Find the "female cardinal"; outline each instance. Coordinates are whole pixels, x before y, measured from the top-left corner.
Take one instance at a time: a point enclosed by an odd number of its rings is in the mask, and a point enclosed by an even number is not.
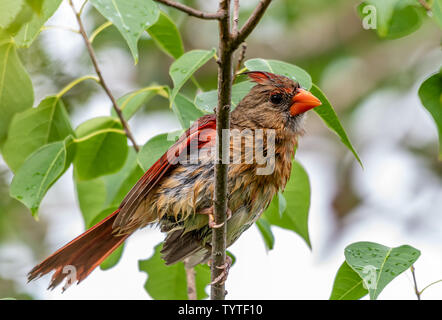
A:
[[[161,253],[167,265],[185,260],[188,267],[208,261],[211,253],[211,238],[212,228],[216,228],[213,217],[212,202],[214,187],[214,175],[216,128],[216,119],[214,115],[206,115],[197,120],[178,140],[140,179],[124,198],[118,210],[67,244],[31,270],[28,276],[29,281],[55,270],[49,288],[53,289],[67,276],[64,267],[75,268],[78,283],[84,279],[137,229],[156,223],[162,231],[167,233]],[[290,175],[297,138],[302,132],[304,113],[321,104],[320,100],[288,78],[267,72],[254,71],[246,73],[256,84],[231,113],[231,131],[228,171],[228,199],[227,246],[231,245],[241,234],[255,222],[267,207],[278,190],[283,190]],[[270,157],[270,163],[265,163],[259,160]],[[256,154],[259,147],[263,150],[261,155]],[[234,131],[239,132],[239,144],[237,137]]]

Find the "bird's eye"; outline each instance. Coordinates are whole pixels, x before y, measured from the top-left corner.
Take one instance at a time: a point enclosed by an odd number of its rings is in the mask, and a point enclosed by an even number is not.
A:
[[[282,94],[276,93],[278,94],[272,94],[270,98],[270,101],[275,104],[278,104],[282,102],[283,98]]]

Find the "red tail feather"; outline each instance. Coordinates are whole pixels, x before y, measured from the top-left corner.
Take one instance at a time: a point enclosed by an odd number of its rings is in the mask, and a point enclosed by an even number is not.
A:
[[[29,281],[55,270],[55,271],[48,289],[53,289],[58,285],[68,276],[67,283],[63,289],[65,289],[76,280],[79,282],[85,278],[113,252],[118,246],[124,242],[129,235],[114,235],[112,226],[119,211],[118,210],[79,236],[57,251],[41,263],[32,269],[28,275],[28,281]]]

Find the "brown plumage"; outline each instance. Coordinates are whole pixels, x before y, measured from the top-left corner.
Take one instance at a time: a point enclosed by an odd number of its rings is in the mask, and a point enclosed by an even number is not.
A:
[[[144,175],[131,190],[113,214],[72,241],[35,267],[29,274],[29,281],[55,269],[50,288],[54,288],[66,278],[63,268],[70,265],[76,268],[78,281],[82,280],[130,235],[137,230],[151,224],[158,224],[161,231],[167,233],[161,254],[167,265],[185,260],[189,267],[207,261],[211,252],[211,229],[210,218],[214,185],[214,164],[216,129],[215,115],[208,115],[199,119]],[[227,246],[231,245],[248,228],[255,222],[267,207],[278,190],[283,190],[290,176],[292,160],[298,136],[303,133],[302,127],[304,112],[320,104],[319,100],[301,88],[298,83],[285,77],[265,72],[249,72],[249,77],[257,83],[231,114],[231,133],[228,178],[228,206],[233,215],[227,222]]]

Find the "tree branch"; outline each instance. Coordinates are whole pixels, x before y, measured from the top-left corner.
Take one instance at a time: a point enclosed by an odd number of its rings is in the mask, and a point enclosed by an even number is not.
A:
[[[428,11],[431,11],[431,6],[425,1],[427,0],[418,0],[421,5]]]
[[[196,282],[195,275],[195,269],[193,268],[188,268],[186,265],[185,269],[186,273],[188,300],[197,300]]]
[[[239,73],[241,69],[241,65],[243,62],[244,61],[247,48],[247,44],[244,42],[243,44],[242,42],[241,50],[239,54],[238,61],[235,69],[233,81],[235,81],[235,80]]]
[[[268,7],[273,0],[261,0],[257,6],[250,16],[246,22],[239,31],[238,34],[233,37],[231,45],[234,50],[247,38],[254,29],[259,22]]]
[[[239,0],[234,0],[233,16],[233,20],[232,35],[235,36],[237,35],[238,31],[239,15],[239,11],[240,5]]]
[[[168,0],[155,0],[155,1],[163,4],[177,9],[188,14],[188,15],[208,20],[214,20],[221,19],[224,14],[224,13],[219,12],[215,13],[208,13],[201,11],[195,9],[177,2]]]
[[[118,105],[116,100],[106,83],[103,77],[97,61],[95,53],[93,49],[90,41],[87,35],[79,12],[77,12],[71,0],[69,0],[69,4],[72,8],[77,20],[79,26],[79,30],[82,37],[83,38],[93,65],[100,82],[99,82],[102,87],[110,99],[112,103],[113,107],[117,114],[122,124],[127,137],[131,141],[135,149],[138,153],[139,148],[134,138],[126,120],[125,120],[121,110]]]
[[[413,264],[410,268],[412,274],[414,286],[415,293],[417,297],[418,300],[421,300],[421,293],[418,289],[417,282],[415,274],[415,269]]]

